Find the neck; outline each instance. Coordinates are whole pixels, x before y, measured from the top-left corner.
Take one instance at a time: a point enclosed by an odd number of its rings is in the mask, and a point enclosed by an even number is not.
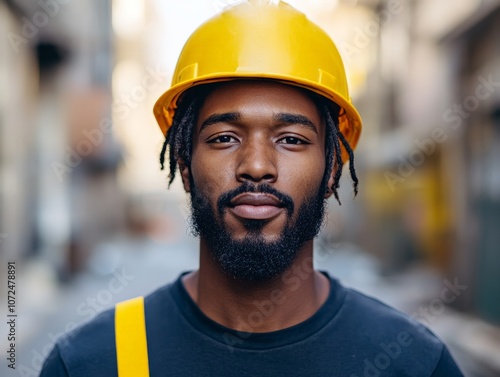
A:
[[[227,327],[240,331],[257,333],[275,331],[292,326],[304,321],[313,315],[326,300],[330,287],[328,279],[322,274],[313,270],[313,260],[312,256],[313,242],[309,241],[300,249],[296,259],[290,268],[281,275],[271,280],[257,283],[237,280],[224,274],[212,259],[203,241],[200,245],[200,269],[184,276],[183,282],[190,296],[204,314],[216,322]]]

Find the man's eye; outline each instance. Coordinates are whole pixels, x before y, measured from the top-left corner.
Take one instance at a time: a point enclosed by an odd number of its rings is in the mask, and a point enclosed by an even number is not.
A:
[[[210,143],[227,143],[234,142],[236,139],[234,137],[227,135],[222,135],[217,137],[216,137],[208,141]]]
[[[293,145],[302,144],[306,144],[304,141],[296,137],[294,137],[288,136],[290,137],[285,137],[279,140],[279,143],[286,144],[295,144]]]

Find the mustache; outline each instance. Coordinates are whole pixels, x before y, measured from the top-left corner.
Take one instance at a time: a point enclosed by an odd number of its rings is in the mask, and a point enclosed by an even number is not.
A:
[[[226,192],[222,194],[219,198],[217,202],[217,206],[220,216],[222,216],[226,208],[230,206],[233,199],[239,195],[245,193],[262,193],[269,194],[274,196],[278,199],[280,203],[287,211],[289,215],[293,214],[294,210],[294,202],[292,198],[288,195],[279,191],[270,185],[265,183],[259,185],[255,185],[246,181],[244,184],[235,189]]]

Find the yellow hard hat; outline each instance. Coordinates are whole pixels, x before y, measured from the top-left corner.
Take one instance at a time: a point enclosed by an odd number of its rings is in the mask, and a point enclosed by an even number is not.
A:
[[[359,138],[362,125],[361,117],[351,102],[348,91],[347,80],[342,60],[336,47],[327,34],[315,24],[308,20],[306,16],[282,1],[269,1],[265,4],[261,1],[249,1],[229,7],[203,24],[190,36],[181,53],[174,74],[171,87],[159,98],[154,107],[154,113],[162,131],[166,136],[176,110],[176,103],[182,93],[195,85],[238,79],[256,78],[271,79],[311,90],[337,103],[341,108],[339,123],[340,130],[354,150]],[[347,153],[343,151],[344,162],[348,159]]]

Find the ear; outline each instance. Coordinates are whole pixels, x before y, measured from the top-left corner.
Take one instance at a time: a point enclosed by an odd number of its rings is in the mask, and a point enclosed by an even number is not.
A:
[[[327,184],[327,189],[325,193],[325,199],[327,199],[333,195],[333,191],[332,187],[334,183],[334,177],[337,171],[338,167],[337,163],[335,160],[334,165],[332,171],[330,174]]]
[[[324,196],[325,198],[326,199],[327,199],[333,195],[333,191],[332,188],[334,181],[334,173],[333,170],[329,177],[327,184],[327,189]]]
[[[184,189],[188,194],[190,191],[190,174],[189,167],[185,164],[183,160],[178,160],[178,163],[181,176],[183,184]]]

